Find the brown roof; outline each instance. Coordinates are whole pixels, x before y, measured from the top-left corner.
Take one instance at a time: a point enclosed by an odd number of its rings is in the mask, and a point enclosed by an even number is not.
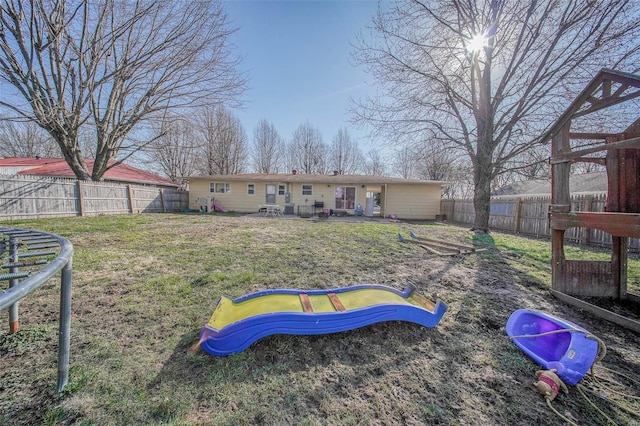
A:
[[[0,160],[0,166],[17,166],[30,167],[18,172],[21,175],[30,175],[69,178],[76,178],[68,164],[63,159],[55,158],[4,158]],[[115,161],[109,161],[111,168],[107,170],[103,176],[103,180],[157,185],[163,186],[180,187],[175,182],[146,171],[138,169],[123,163],[115,164]],[[94,163],[93,159],[85,159],[87,166],[90,170]]]
[[[255,173],[253,174],[237,174],[225,175],[193,176],[186,179],[191,181],[196,180],[212,180],[262,182],[304,183],[339,183],[374,184],[388,184],[395,183],[399,184],[440,185],[445,185],[449,182],[439,181],[433,181],[418,179],[410,179],[365,175],[343,175],[339,174],[335,175],[315,174],[303,174],[299,173],[293,174],[273,174]]]

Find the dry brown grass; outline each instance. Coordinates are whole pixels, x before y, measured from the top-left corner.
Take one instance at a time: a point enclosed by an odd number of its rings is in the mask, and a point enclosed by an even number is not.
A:
[[[67,237],[75,246],[70,382],[62,395],[55,395],[58,285],[53,281],[21,302],[22,331],[13,337],[0,330],[0,425],[58,424],[97,425],[340,424],[408,425],[435,424],[459,425],[564,424],[547,406],[532,386],[536,366],[509,341],[503,329],[510,314],[518,308],[541,309],[579,323],[604,340],[610,351],[602,364],[633,375],[640,371],[640,336],[566,305],[549,294],[548,243],[495,233],[481,238],[462,228],[431,223],[413,224],[319,222],[208,215],[156,215],[129,216],[37,221],[3,224],[52,232]],[[378,283],[400,288],[412,281],[428,298],[444,300],[450,308],[438,327],[428,329],[405,323],[385,323],[333,335],[267,337],[243,352],[223,358],[188,353],[221,293],[231,297],[269,288],[330,288],[362,283]],[[489,247],[487,252],[455,257],[436,257],[414,245],[397,243],[397,233],[411,231],[437,238]],[[553,405],[581,424],[602,424],[607,421],[572,388],[569,395],[557,398]],[[594,403],[617,424],[632,424],[636,419],[601,398]]]

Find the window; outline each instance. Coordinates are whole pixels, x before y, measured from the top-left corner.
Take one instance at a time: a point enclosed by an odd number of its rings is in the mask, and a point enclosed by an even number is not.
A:
[[[302,185],[302,195],[313,195],[312,186],[313,185]]]
[[[285,194],[286,186],[281,184],[281,185],[278,186],[278,195],[280,196],[284,196]]]
[[[248,184],[247,187],[247,195],[255,195],[255,184]]]
[[[225,183],[211,182],[210,185],[210,192],[213,193],[227,193],[231,192],[230,187],[230,183]]]
[[[339,186],[335,188],[335,209],[355,209],[355,199],[356,187],[343,187]]]

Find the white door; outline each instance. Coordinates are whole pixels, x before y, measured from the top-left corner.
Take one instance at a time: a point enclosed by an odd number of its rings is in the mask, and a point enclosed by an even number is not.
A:
[[[276,204],[276,185],[268,184],[266,186],[266,204]]]

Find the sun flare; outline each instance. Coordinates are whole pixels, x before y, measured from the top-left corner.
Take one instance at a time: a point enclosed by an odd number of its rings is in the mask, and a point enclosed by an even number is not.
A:
[[[467,51],[472,52],[477,52],[481,50],[485,45],[485,36],[480,34],[475,34],[470,40],[467,46]]]

